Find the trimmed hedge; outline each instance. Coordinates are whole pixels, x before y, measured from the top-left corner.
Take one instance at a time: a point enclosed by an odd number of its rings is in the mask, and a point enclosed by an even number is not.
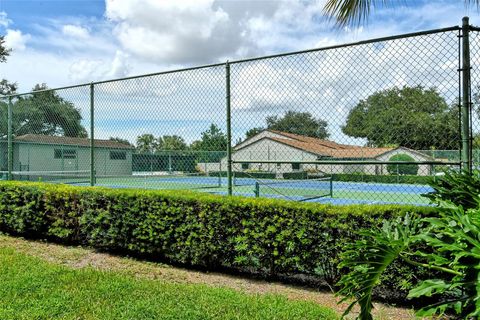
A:
[[[308,173],[304,171],[299,171],[301,172],[287,172],[283,173],[283,178],[286,179],[307,179],[308,177]]]
[[[256,172],[254,171],[250,172],[236,171],[234,172],[233,173],[234,177],[239,178],[247,178],[268,179],[274,179],[276,176],[276,174],[271,172]],[[218,177],[220,174],[220,177],[227,177],[227,172],[225,171],[213,171],[208,173],[211,176]]]
[[[344,244],[354,241],[358,229],[381,225],[383,218],[391,219],[408,213],[425,215],[433,212],[435,208],[391,205],[360,205],[338,206],[308,203],[298,203],[279,200],[219,196],[193,192],[120,189],[110,189],[95,187],[77,187],[27,182],[0,182],[0,231],[32,237],[46,237],[60,242],[87,245],[102,249],[146,254],[172,262],[203,267],[212,270],[225,268],[269,276],[300,275],[314,276],[334,286],[342,271],[337,268],[339,254]],[[386,275],[381,295],[387,299],[396,298],[403,299],[406,295],[406,281],[422,277],[419,269],[397,264]]]
[[[428,176],[406,175],[377,175],[355,174],[331,174],[333,181],[350,182],[363,182],[384,183],[399,184],[416,184],[427,185],[433,181],[434,177]]]

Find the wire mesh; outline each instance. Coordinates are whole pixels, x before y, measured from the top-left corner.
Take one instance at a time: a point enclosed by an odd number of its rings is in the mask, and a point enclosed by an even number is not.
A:
[[[270,173],[278,179],[285,179],[291,174],[333,177],[333,199],[347,203],[356,201],[371,202],[428,203],[420,195],[429,191],[425,177],[431,177],[447,168],[430,164],[396,165],[385,163],[389,161],[423,162],[436,161],[458,161],[460,137],[459,128],[459,44],[458,29],[441,32],[282,56],[232,63],[232,129],[236,143],[233,156],[234,172]],[[300,187],[291,189],[289,194],[301,196],[307,188]],[[441,150],[455,150],[448,160],[441,155]],[[235,191],[243,193],[248,192],[243,186],[236,186]],[[433,158],[432,150],[438,152]]]
[[[2,179],[37,181],[122,188],[167,189],[192,189],[225,195],[229,193],[229,161],[228,146],[232,145],[231,154],[233,194],[341,204],[402,203],[428,205],[422,194],[432,191],[427,184],[447,170],[460,168],[462,139],[462,91],[462,31],[458,26],[445,29],[368,41],[359,43],[187,69],[12,96],[12,148],[8,149],[8,96],[0,101],[0,171]],[[480,164],[480,148],[475,144],[478,131],[478,70],[480,37],[473,27],[470,33],[472,75],[472,161],[476,167]]]
[[[472,101],[471,116],[472,160],[474,169],[480,169],[480,29],[475,29],[470,32],[470,52],[471,74],[471,89]]]
[[[95,137],[111,138],[116,143],[125,144],[123,149],[115,149],[113,145],[102,150],[96,145],[95,164],[97,176],[117,176],[112,186],[124,186],[143,187],[136,183],[139,176],[151,177],[155,176],[159,179],[150,179],[149,188],[168,189],[208,187],[220,187],[215,177],[209,176],[220,170],[220,160],[225,157],[227,145],[226,135],[225,94],[225,66],[220,66],[163,74],[120,81],[112,81],[95,85]],[[185,175],[189,178],[181,181],[174,177]],[[110,178],[102,181],[102,185],[109,185],[108,181],[114,181]]]

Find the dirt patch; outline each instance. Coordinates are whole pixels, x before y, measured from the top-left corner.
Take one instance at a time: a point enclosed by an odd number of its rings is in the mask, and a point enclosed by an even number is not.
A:
[[[102,270],[108,270],[125,273],[136,277],[168,282],[181,283],[201,284],[220,287],[226,287],[252,294],[276,294],[285,296],[289,299],[294,300],[312,301],[336,310],[340,315],[345,309],[348,304],[338,304],[339,298],[335,297],[333,293],[320,292],[312,289],[295,286],[216,273],[208,273],[173,267],[163,264],[135,260],[131,258],[114,256],[104,253],[99,253],[92,249],[80,247],[63,246],[45,242],[28,240],[8,236],[0,235],[0,247],[9,247],[25,254],[35,256],[50,262],[74,268],[81,268],[90,267]],[[416,319],[412,310],[394,307],[376,303],[374,313],[376,319]]]

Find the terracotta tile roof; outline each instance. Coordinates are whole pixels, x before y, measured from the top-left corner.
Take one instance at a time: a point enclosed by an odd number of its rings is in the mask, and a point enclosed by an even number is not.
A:
[[[267,129],[267,131],[275,133],[292,139],[307,143],[312,143],[321,145],[329,148],[338,149],[342,149],[351,148],[352,146],[340,144],[337,143],[332,141],[309,137],[280,131]]]
[[[43,144],[71,145],[79,146],[83,146],[90,147],[90,140],[87,138],[65,137],[63,136],[54,136],[31,134],[27,134],[21,136],[15,137],[14,141],[23,142],[29,142]],[[123,144],[116,141],[95,139],[94,142],[96,147],[110,148],[115,149],[132,149],[134,148],[130,145]]]
[[[333,142],[329,147],[324,143],[320,144],[316,142],[307,142],[295,140],[272,137],[269,137],[269,139],[312,153],[316,154],[320,156],[338,158],[375,158],[385,153],[395,149],[396,148],[372,148],[355,146],[341,145],[337,148],[330,147],[337,143]],[[311,138],[315,140],[326,141],[324,140],[317,139]]]

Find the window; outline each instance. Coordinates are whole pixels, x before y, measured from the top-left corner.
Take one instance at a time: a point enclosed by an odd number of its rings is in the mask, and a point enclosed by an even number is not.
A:
[[[57,159],[76,159],[77,155],[77,151],[74,149],[54,149],[54,158]]]
[[[248,170],[249,168],[249,164],[247,163],[242,163],[241,166],[242,170]]]
[[[124,151],[110,151],[110,160],[126,160],[126,152]]]
[[[300,170],[300,163],[292,163],[291,166],[292,166],[292,170]]]

